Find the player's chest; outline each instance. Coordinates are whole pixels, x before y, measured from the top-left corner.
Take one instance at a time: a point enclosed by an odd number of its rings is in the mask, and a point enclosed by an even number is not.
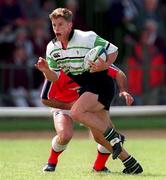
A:
[[[52,51],[50,55],[51,55],[52,59],[56,61],[66,60],[81,59],[84,57],[87,52],[88,52],[89,48],[81,47],[67,47],[69,48],[65,49],[60,48]]]

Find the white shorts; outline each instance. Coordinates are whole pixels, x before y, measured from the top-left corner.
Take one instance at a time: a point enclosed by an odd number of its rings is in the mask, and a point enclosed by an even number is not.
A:
[[[51,108],[51,113],[53,113],[55,115],[63,114],[64,115],[69,115],[70,117],[70,110],[67,110],[55,108]]]

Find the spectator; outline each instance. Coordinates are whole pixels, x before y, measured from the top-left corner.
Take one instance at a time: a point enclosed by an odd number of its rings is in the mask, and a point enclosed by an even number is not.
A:
[[[1,22],[0,24],[1,28],[5,26],[11,26],[12,28],[16,28],[18,26],[25,25],[25,20],[22,10],[20,6],[17,2],[18,1],[12,0],[3,0],[0,5],[0,12]]]
[[[51,28],[51,24],[48,17],[49,17],[49,15],[52,11],[52,10],[56,8],[56,3],[54,1],[50,0],[44,0],[42,4],[42,8],[41,6],[42,9],[41,16],[43,20],[44,23],[43,24],[48,33],[48,34],[52,33],[52,37],[53,37],[53,33]]]
[[[152,20],[156,22],[158,27],[158,29],[157,29],[160,36],[165,36],[165,32],[164,23],[162,19],[161,14],[159,8],[159,0],[144,0],[144,5],[142,9],[139,14],[135,20],[136,26],[137,24],[137,29],[141,29],[140,30],[144,27],[141,25],[144,25],[147,20]]]
[[[119,64],[123,63],[123,58],[126,52],[126,47],[124,46],[125,36],[132,31],[136,31],[132,21],[138,14],[139,8],[135,5],[134,1],[128,0],[112,0],[112,2],[110,3],[108,11],[106,15],[106,20],[104,26],[105,24],[107,28],[106,29],[108,38],[110,38],[113,43],[117,45],[119,49],[118,62]]]
[[[12,100],[15,106],[20,106],[18,107],[25,106],[23,107],[32,106],[43,106],[39,99],[40,89],[34,89],[33,86],[33,74],[32,74],[34,67],[30,66],[29,65],[29,61],[28,56],[26,50],[23,46],[18,46],[20,47],[15,48],[13,53],[13,57],[11,59],[8,63],[13,68],[9,68],[6,72],[5,70],[6,78],[6,84],[7,90],[12,98]]]
[[[13,50],[13,43],[15,36],[15,31],[18,27],[23,26],[25,26],[26,22],[22,12],[21,8],[17,2],[18,1],[12,0],[1,0],[0,7],[0,53],[1,60],[2,62],[2,58],[5,63],[5,59],[8,59]]]
[[[87,26],[81,14],[80,13],[79,8],[79,4],[77,0],[67,0],[66,3],[66,8],[67,8],[72,11],[73,15],[73,22],[74,28],[78,29],[87,30]]]
[[[39,27],[42,23],[42,25],[45,24],[46,21],[43,19],[42,14],[42,8],[40,2],[40,0],[34,0],[36,1],[31,0],[27,0],[21,1],[23,0],[18,0],[18,2],[21,8],[24,13],[24,15],[27,21],[28,26],[32,28],[36,25],[39,25]]]
[[[31,41],[33,45],[34,50],[34,54],[36,58],[36,60],[34,61],[36,61],[38,57],[42,57],[45,56],[45,48],[50,39],[49,35],[46,31],[46,29],[42,26],[35,26],[32,31],[32,34]],[[32,88],[36,89],[39,89],[41,85],[43,82],[43,77],[41,73],[37,70],[36,69],[35,67],[33,72],[34,82],[34,87]],[[33,66],[35,63],[36,62],[33,62]]]
[[[23,28],[18,28],[15,34],[16,34],[15,37],[15,39],[13,43],[14,43],[14,46],[19,48],[20,47],[26,48],[25,49],[27,56],[28,60],[28,64],[29,64],[33,65],[34,63],[34,49],[33,44],[30,39],[28,35],[28,33],[27,29]]]
[[[11,79],[10,81],[11,78],[13,83],[8,85],[9,88],[11,85],[11,89],[9,89],[11,96],[15,105],[18,106],[29,106],[27,99],[28,99],[28,91],[30,87],[29,86],[30,78],[30,73],[31,73],[29,68],[27,68],[28,61],[26,52],[25,48],[21,47],[19,47],[14,50],[13,56],[10,62],[12,64],[16,67],[12,69],[8,72],[9,78],[9,82],[10,84]],[[9,75],[13,74],[12,75],[12,76]]]
[[[159,98],[161,90],[161,85],[163,85],[165,76],[164,71],[164,56],[161,50],[155,45],[154,36],[154,30],[156,33],[157,29],[154,25],[152,32],[152,27],[150,28],[149,26],[151,22],[148,21],[145,25],[143,30],[141,33],[139,41],[134,45],[133,49],[132,54],[128,59],[128,78],[129,90],[135,97],[135,101],[136,105],[140,105],[149,104],[153,105],[156,104],[160,104],[160,100]]]
[[[49,35],[46,31],[46,29],[42,26],[34,26],[31,33],[32,37],[31,35],[31,41],[33,45],[34,51],[34,53],[36,57],[42,56],[46,53],[45,52],[44,50],[51,37],[49,37]]]
[[[54,1],[50,0],[44,0],[42,3],[42,7],[41,5],[42,11],[42,17],[46,19],[47,21],[48,19],[48,17],[51,12],[55,7],[56,9],[56,3]]]
[[[27,0],[21,1],[23,0],[18,0],[18,4],[19,4],[22,10],[22,13],[23,11],[25,17],[29,23],[33,21],[34,21],[39,18],[41,14],[40,15],[41,10],[40,5],[40,1],[38,0],[32,1],[34,0]]]

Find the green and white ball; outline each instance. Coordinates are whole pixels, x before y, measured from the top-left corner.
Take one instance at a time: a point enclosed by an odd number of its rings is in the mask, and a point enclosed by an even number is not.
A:
[[[85,56],[84,59],[84,68],[85,70],[89,70],[90,67],[88,62],[90,61],[97,62],[98,62],[98,57],[102,58],[105,62],[107,58],[107,54],[105,48],[102,46],[97,46],[93,48],[89,51],[88,52]]]

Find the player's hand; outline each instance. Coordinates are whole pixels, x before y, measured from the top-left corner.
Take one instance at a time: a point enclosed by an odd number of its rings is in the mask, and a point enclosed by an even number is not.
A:
[[[98,72],[103,71],[109,68],[108,64],[106,63],[108,62],[106,62],[101,58],[99,56],[97,62],[95,62],[89,61],[90,68],[90,72],[93,73],[94,72]]]
[[[43,72],[49,69],[48,63],[47,62],[44,58],[40,57],[39,57],[38,61],[35,65],[35,67],[39,70]]]
[[[126,102],[126,106],[127,104],[128,106],[132,104],[134,100],[134,99],[130,94],[125,91],[121,92],[119,94],[120,97],[124,97]]]

